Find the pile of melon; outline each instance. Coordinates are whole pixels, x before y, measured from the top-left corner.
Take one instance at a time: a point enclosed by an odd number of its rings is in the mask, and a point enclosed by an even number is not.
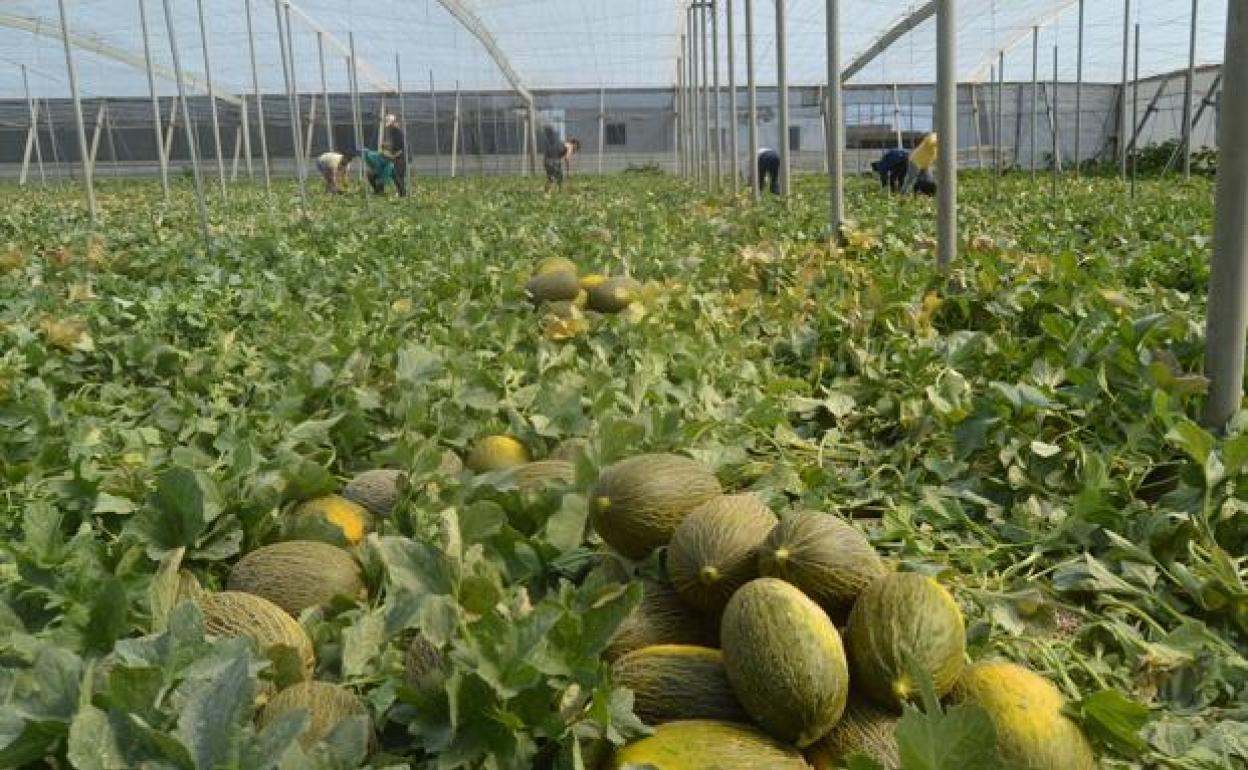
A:
[[[628,309],[637,300],[641,285],[630,277],[610,277],[596,273],[580,277],[576,263],[561,257],[551,257],[540,262],[525,287],[526,297],[539,309],[543,334],[549,339],[556,340],[570,339],[588,330],[590,321],[596,314],[619,314]]]
[[[941,698],[975,703],[986,711],[996,727],[998,748],[1006,765],[1034,770],[1092,770],[1096,765],[1091,746],[1076,724],[1064,715],[1061,692],[1042,676],[1012,663],[984,662],[968,666],[963,615],[950,593],[936,580],[919,574],[891,571],[858,529],[830,514],[798,511],[780,519],[751,494],[726,494],[714,474],[696,461],[676,454],[633,456],[604,469],[588,494],[592,527],[607,545],[630,560],[644,560],[661,548],[664,582],[648,583],[642,603],[617,634],[608,651],[615,683],[633,691],[635,713],[656,732],[617,751],[608,766],[613,770],[650,765],[654,770],[836,768],[859,753],[890,769],[901,765],[893,730],[905,705],[918,700],[917,666]]]

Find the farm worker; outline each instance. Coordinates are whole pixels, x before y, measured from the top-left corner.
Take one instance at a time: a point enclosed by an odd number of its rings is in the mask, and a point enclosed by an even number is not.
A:
[[[367,179],[375,194],[379,195],[384,194],[386,183],[394,179],[394,164],[382,153],[364,148],[357,148],[357,152],[364,162]]]
[[[329,194],[337,194],[345,191],[349,167],[357,155],[353,150],[346,150],[341,153],[329,151],[322,154],[316,159],[316,168],[323,178]]]
[[[579,150],[581,145],[580,141],[574,138],[566,139],[561,138],[558,131],[552,126],[548,125],[544,128],[543,143],[544,168],[546,176],[545,192],[549,193],[555,187],[562,190],[565,177],[571,177],[571,160]]]
[[[937,134],[933,132],[926,135],[916,149],[910,154],[907,173],[902,186],[902,192],[907,194],[915,191],[921,177],[925,176],[922,187],[917,191],[922,192],[929,190],[928,194],[934,193],[934,183],[931,179],[930,172],[937,159],[939,148]]]
[[[909,166],[910,154],[906,149],[895,148],[886,151],[881,158],[871,164],[871,169],[879,175],[882,187],[886,187],[891,192],[901,191]]]
[[[407,193],[406,183],[407,169],[406,147],[404,130],[396,116],[389,113],[385,118],[383,140],[381,151],[393,164],[393,178],[400,197],[406,197]]]
[[[757,170],[756,181],[760,190],[769,189],[771,194],[780,195],[780,174],[781,158],[778,152],[772,148],[760,148],[757,159]],[[768,187],[764,188],[766,182]]]

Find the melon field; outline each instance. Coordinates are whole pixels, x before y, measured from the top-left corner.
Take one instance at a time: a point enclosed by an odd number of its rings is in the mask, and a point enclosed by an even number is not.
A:
[[[183,770],[458,770],[1120,770],[1248,768],[1248,413],[1219,436],[1199,426],[1212,196],[1210,182],[1145,181],[1133,206],[1116,180],[1065,181],[1057,203],[1025,175],[1007,179],[995,198],[989,178],[968,174],[962,196],[963,253],[947,275],[935,271],[933,203],[885,197],[869,179],[854,181],[845,247],[828,249],[824,183],[800,178],[792,202],[751,205],[655,174],[579,180],[564,196],[541,196],[536,179],[424,181],[410,200],[313,197],[313,218],[302,220],[293,187],[236,189],[213,205],[213,249],[203,247],[189,184],[166,207],[156,184],[103,180],[101,224],[91,233],[77,186],[0,190],[0,767]]]

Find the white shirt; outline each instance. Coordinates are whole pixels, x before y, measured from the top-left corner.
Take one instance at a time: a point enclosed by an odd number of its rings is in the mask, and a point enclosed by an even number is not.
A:
[[[343,160],[343,155],[333,151],[324,153],[317,158],[317,163],[324,168],[334,170],[338,169]]]

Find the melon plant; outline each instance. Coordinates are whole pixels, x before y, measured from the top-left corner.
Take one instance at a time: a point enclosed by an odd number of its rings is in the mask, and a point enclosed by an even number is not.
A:
[[[1009,662],[980,662],[965,668],[953,691],[954,699],[978,705],[987,713],[996,729],[997,744],[1004,761],[1021,770],[1096,770],[1097,763],[1090,743],[1077,724],[1064,713],[1065,701],[1060,691],[1048,680],[1027,668]]]
[[[761,574],[782,579],[795,585],[818,603],[835,618],[844,618],[863,588],[887,572],[880,557],[868,541],[856,528],[832,515],[804,510],[787,516],[769,533],[759,555],[759,569]]]
[[[918,683],[913,680],[910,664],[917,665],[932,678],[937,694],[942,697],[951,690],[963,670],[966,654],[966,640],[963,616],[949,592],[932,578],[913,573],[893,573],[876,580],[859,597],[850,615],[846,641],[856,689],[881,706],[895,710],[918,695]]]
[[[646,454],[628,458],[605,468],[589,492],[591,521],[595,530],[608,545],[630,559],[642,559],[658,547],[667,545],[679,524],[692,509],[722,492],[719,482],[710,470],[695,460],[674,454]]]
[[[667,567],[669,578],[681,597],[694,607],[707,613],[719,613],[738,588],[758,576],[758,553],[769,533],[776,524],[775,515],[752,494],[716,496],[696,507],[684,518],[676,529],[667,553]]]
[[[616,752],[608,764],[608,770],[745,770],[810,770],[799,752],[750,726],[706,720],[690,720],[667,723],[656,728],[654,734],[631,743]]]
[[[262,547],[249,553],[232,566],[227,581],[228,590],[248,593],[267,599],[295,617],[304,609],[325,604],[337,596],[355,600],[366,598],[366,589],[359,565],[351,554],[341,548],[315,541],[287,541]]]
[[[424,692],[441,689],[448,672],[448,662],[440,649],[431,642],[423,633],[417,632],[408,644],[404,654],[404,675],[407,685],[414,690]]]
[[[774,737],[800,747],[807,747],[827,734],[842,716],[847,702],[850,678],[840,636],[825,611],[792,585],[774,578],[758,578],[739,589],[726,606],[721,623],[721,641],[725,670],[740,701],[752,718]]]
[[[739,702],[725,673],[722,654],[719,650],[690,645],[657,645],[636,650],[622,657],[612,665],[612,679],[616,685],[628,688],[634,695],[634,713],[648,725],[656,725],[677,720],[706,719],[748,723],[749,718]]]
[[[299,738],[300,743],[307,749],[324,739],[345,718],[360,716],[367,717],[368,713],[363,703],[354,693],[338,684],[322,681],[307,681],[297,683],[278,692],[261,710],[257,717],[257,723],[261,728],[266,727],[287,714],[297,711],[306,712],[308,719],[307,726]]]

